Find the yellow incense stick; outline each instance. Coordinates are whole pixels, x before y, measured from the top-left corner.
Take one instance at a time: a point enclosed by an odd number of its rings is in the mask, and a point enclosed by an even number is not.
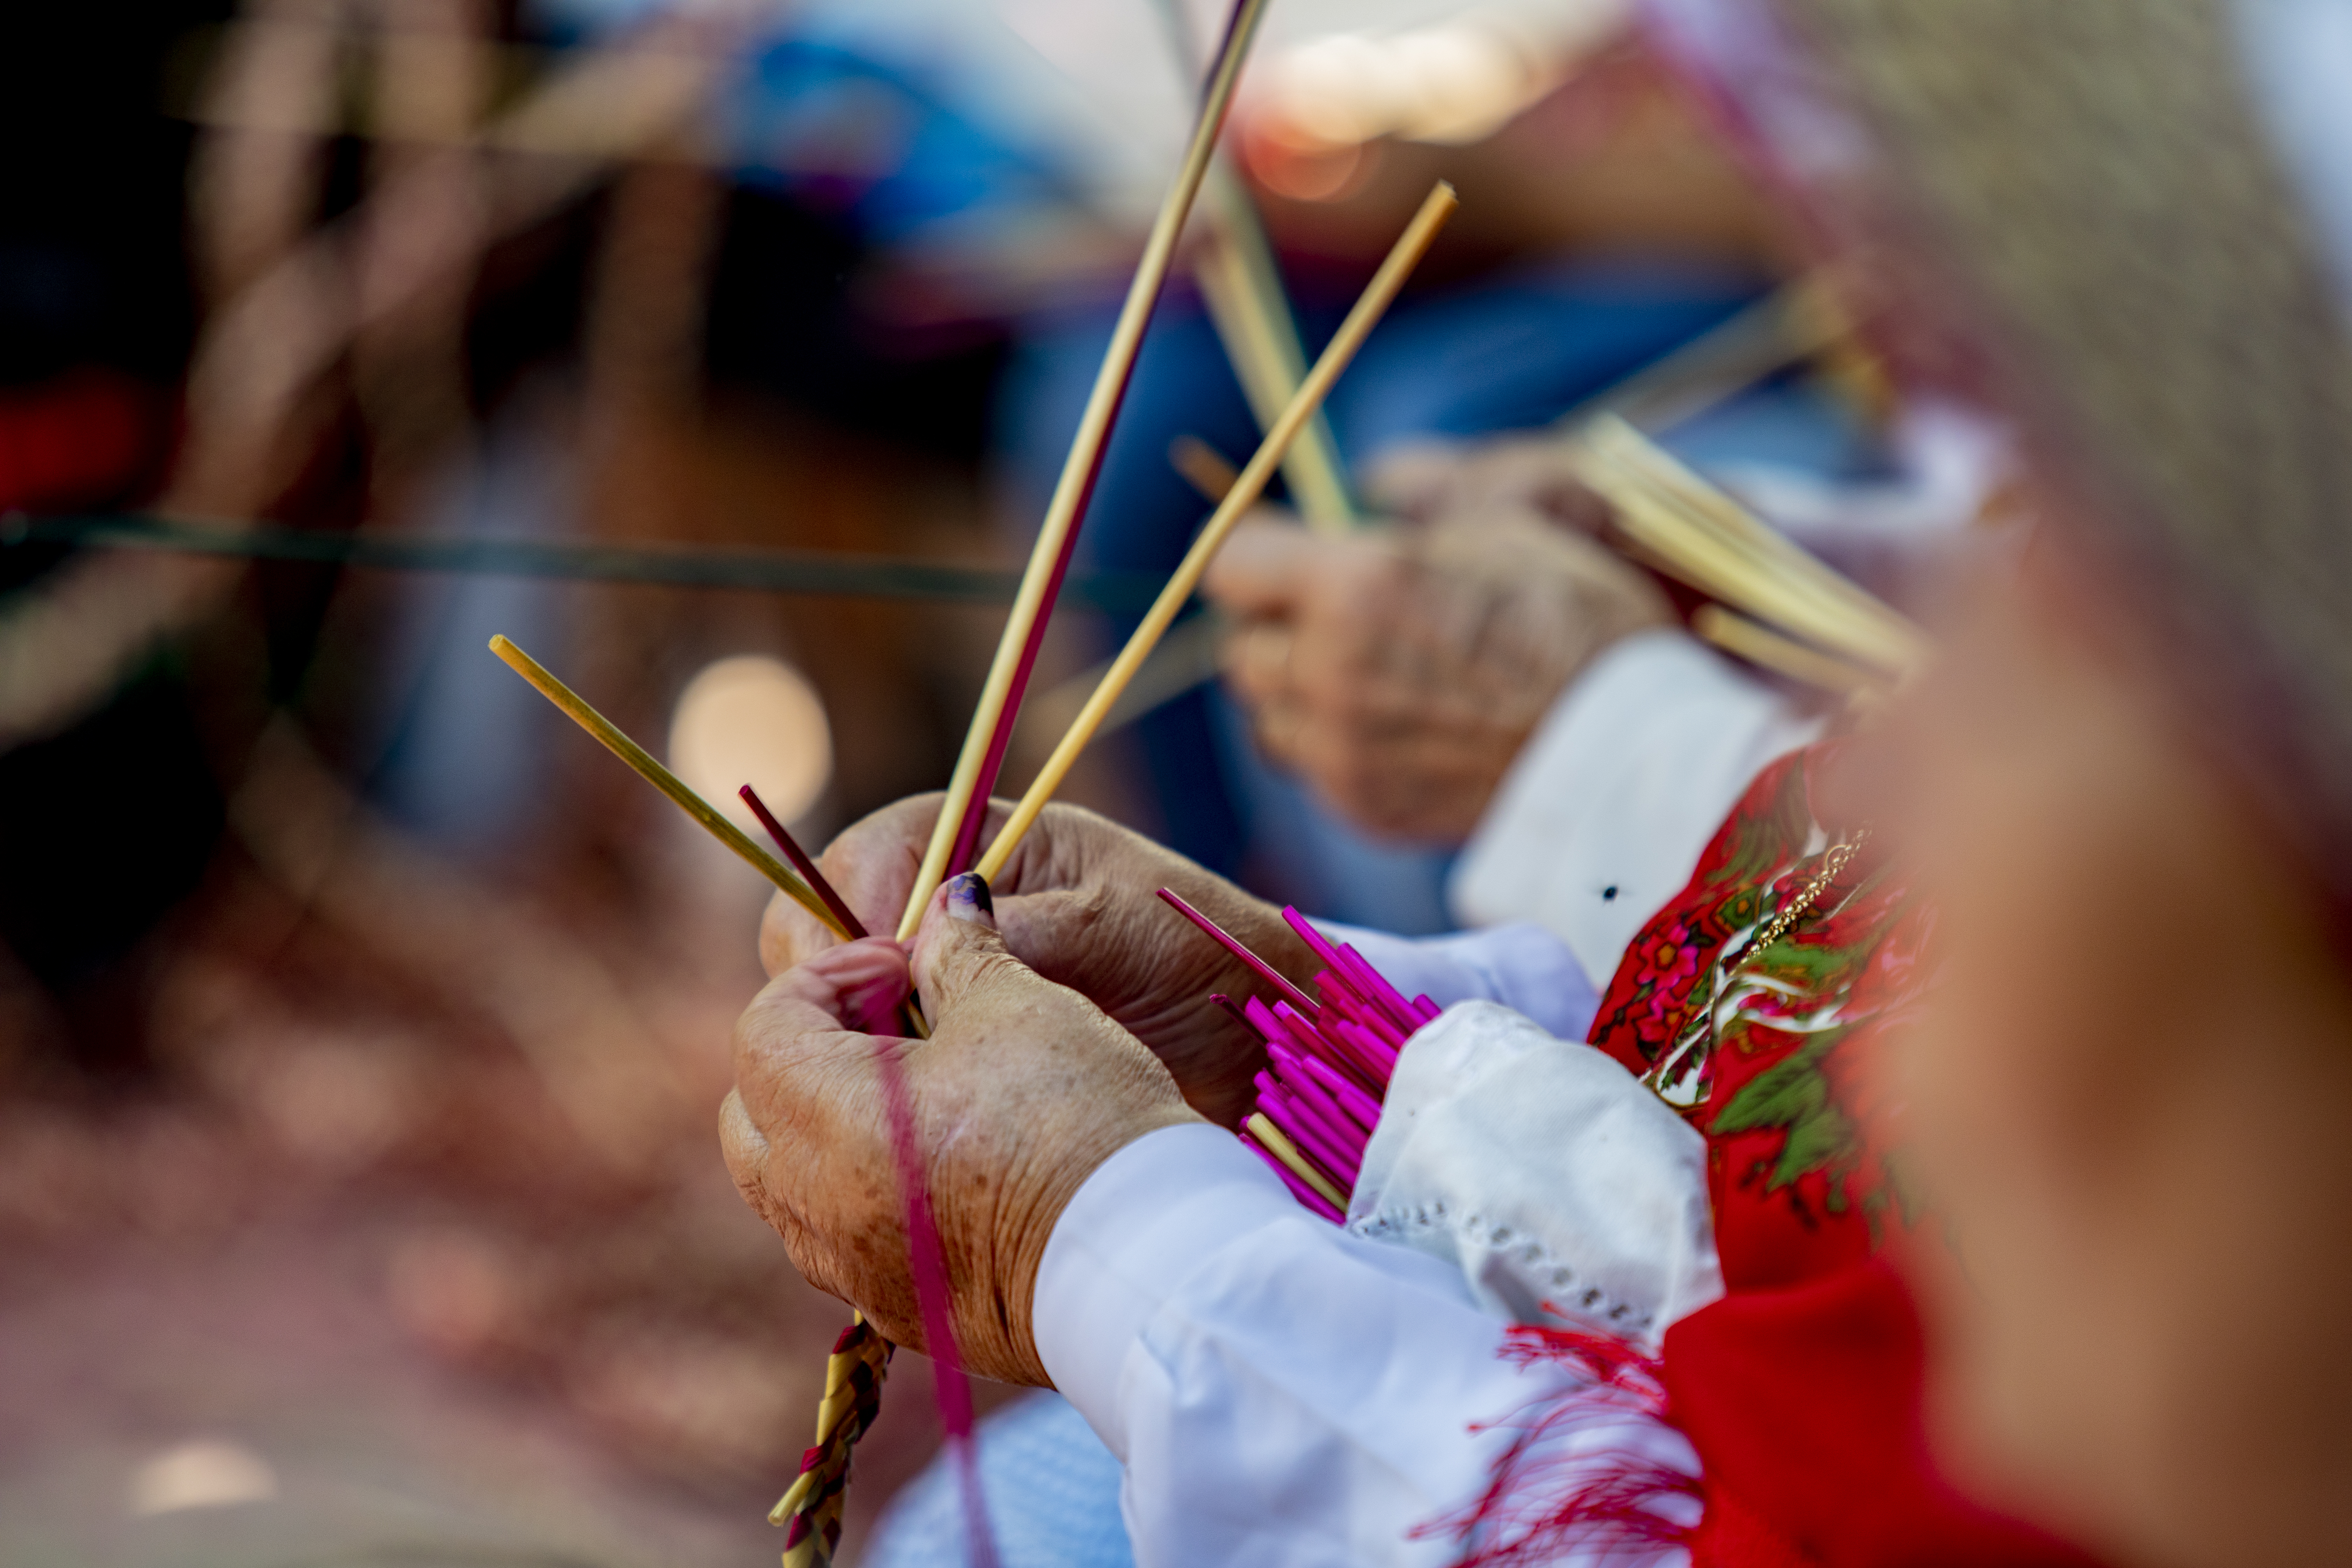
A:
[[[1239,470],[1212,446],[1190,434],[1178,436],[1171,443],[1168,459],[1180,475],[1213,505],[1223,500],[1239,478]]]
[[[1027,646],[1047,607],[1045,603],[1070,534],[1090,493],[1104,446],[1185,223],[1215,149],[1217,137],[1266,0],[1238,0],[1219,59],[1212,73],[1184,162],[1159,211],[1035,543],[897,933],[901,941],[912,936],[945,868],[974,795],[985,784],[980,777],[1018,678]]]
[[[1606,416],[1593,422],[1579,445],[1579,476],[1612,506],[1621,530],[1652,559],[1680,578],[1737,610],[1843,658],[1899,679],[1923,666],[1928,652],[1927,637],[1907,619],[1785,538],[1622,421]]]
[[[1459,202],[1451,185],[1437,184],[1204,528],[1150,609],[975,868],[992,880],[1195,589],[1215,552],[1262,492],[1290,444],[1314,414]]]
[[[845,942],[850,934],[812,888],[751,839],[660,763],[509,638],[501,635],[492,637],[488,647],[600,742]]]
[[[1293,1173],[1344,1215],[1349,1208],[1349,1195],[1339,1191],[1315,1168],[1286,1135],[1261,1112],[1254,1112],[1244,1121],[1244,1130]]]
[[[1692,631],[1705,641],[1759,667],[1803,683],[1843,695],[1852,695],[1882,685],[1875,673],[1845,660],[1822,652],[1715,603],[1699,605],[1691,621]]]

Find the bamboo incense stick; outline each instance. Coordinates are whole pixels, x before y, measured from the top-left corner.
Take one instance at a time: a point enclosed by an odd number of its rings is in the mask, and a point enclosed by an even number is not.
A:
[[[1685,422],[1721,404],[1783,368],[1823,354],[1852,335],[1853,325],[1840,306],[1832,277],[1815,272],[1781,287],[1771,295],[1569,409],[1553,426],[1571,440],[1597,417],[1612,414],[1652,435]]]
[[[1594,422],[1579,447],[1579,474],[1612,506],[1620,529],[1664,568],[1729,606],[1840,658],[1899,679],[1922,666],[1929,650],[1927,637],[1905,617],[1771,529],[1621,420],[1606,416]]]
[[[1244,1131],[1342,1215],[1347,1212],[1348,1199],[1262,1111],[1254,1111],[1244,1120]]]
[[[510,640],[500,634],[490,638],[488,647],[579,725],[740,857],[844,940],[852,940],[836,915],[811,887],[755,843],[669,770]]]
[[[1200,201],[1205,231],[1194,252],[1192,268],[1213,327],[1262,434],[1276,419],[1306,373],[1307,360],[1276,257],[1254,199],[1226,156],[1220,153],[1212,160]],[[1348,532],[1360,520],[1328,422],[1318,412],[1286,456],[1281,468],[1294,502],[1310,530],[1333,535]],[[1200,52],[1184,0],[1160,0],[1160,10],[1174,59],[1182,72],[1193,70]]]
[[[913,935],[932,890],[975,847],[1018,709],[1075,546],[1077,526],[1097,480],[1108,437],[1129,384],[1138,352],[1184,226],[1213,155],[1245,56],[1267,0],[1237,0],[1184,159],[1156,218],[1043,523],[897,933],[902,941]]]
[[[1211,226],[1192,268],[1209,314],[1261,429],[1270,428],[1305,375],[1306,359],[1273,251],[1249,194],[1222,158],[1211,168],[1202,201]],[[1327,536],[1345,534],[1360,521],[1328,421],[1319,410],[1286,455],[1281,468],[1294,503],[1309,530]]]
[[[849,940],[864,940],[869,933],[814,861],[778,819],[770,812],[751,784],[746,783],[737,792],[799,874],[834,913]]]
[[[1214,504],[1222,501],[1239,478],[1240,471],[1221,452],[1199,437],[1188,434],[1176,437],[1171,443],[1168,455],[1171,466],[1206,500]]]
[[[1881,684],[1875,673],[1843,659],[1819,651],[1717,603],[1701,605],[1692,616],[1691,628],[1696,636],[1727,652],[1781,676],[1848,697]]]
[[[985,878],[994,878],[1134,676],[1197,587],[1215,552],[1260,495],[1290,443],[1318,408],[1459,202],[1451,185],[1437,183],[1232,489],[1207,522],[1168,584],[975,868]]]

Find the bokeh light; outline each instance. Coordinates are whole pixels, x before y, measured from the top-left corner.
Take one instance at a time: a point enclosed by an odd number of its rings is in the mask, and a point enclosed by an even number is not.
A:
[[[816,805],[832,776],[833,754],[830,728],[822,700],[809,680],[793,668],[768,655],[740,655],[719,659],[699,671],[682,690],[673,713],[668,745],[670,765],[693,787],[751,832],[758,825],[736,793],[750,783],[781,821],[793,822]]]

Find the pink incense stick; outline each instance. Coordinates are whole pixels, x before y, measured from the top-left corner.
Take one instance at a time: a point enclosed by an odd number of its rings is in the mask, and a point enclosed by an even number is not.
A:
[[[802,847],[764,805],[751,784],[746,784],[738,790],[740,796],[798,873],[847,931],[851,940],[864,940],[869,933]]]
[[[1377,1128],[1381,1109],[1380,1103],[1348,1081],[1342,1074],[1318,1058],[1301,1058],[1304,1069],[1363,1130],[1367,1136]]]
[[[1311,1057],[1293,1057],[1282,1065],[1282,1083],[1289,1094],[1313,1110],[1352,1160],[1360,1162],[1361,1147],[1370,1135],[1313,1077],[1304,1065],[1316,1059]]]
[[[1368,1010],[1336,1021],[1335,1027],[1375,1052],[1375,1058],[1386,1072],[1410,1036],[1383,1017]]]
[[[1320,1011],[1318,1005],[1288,980],[1171,889],[1162,887],[1158,896],[1250,967],[1298,1012],[1311,1020]]]

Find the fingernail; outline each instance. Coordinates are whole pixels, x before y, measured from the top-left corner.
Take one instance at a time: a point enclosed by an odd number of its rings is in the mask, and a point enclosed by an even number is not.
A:
[[[994,928],[992,896],[985,879],[976,872],[966,872],[950,879],[945,885],[947,911],[952,917]]]

